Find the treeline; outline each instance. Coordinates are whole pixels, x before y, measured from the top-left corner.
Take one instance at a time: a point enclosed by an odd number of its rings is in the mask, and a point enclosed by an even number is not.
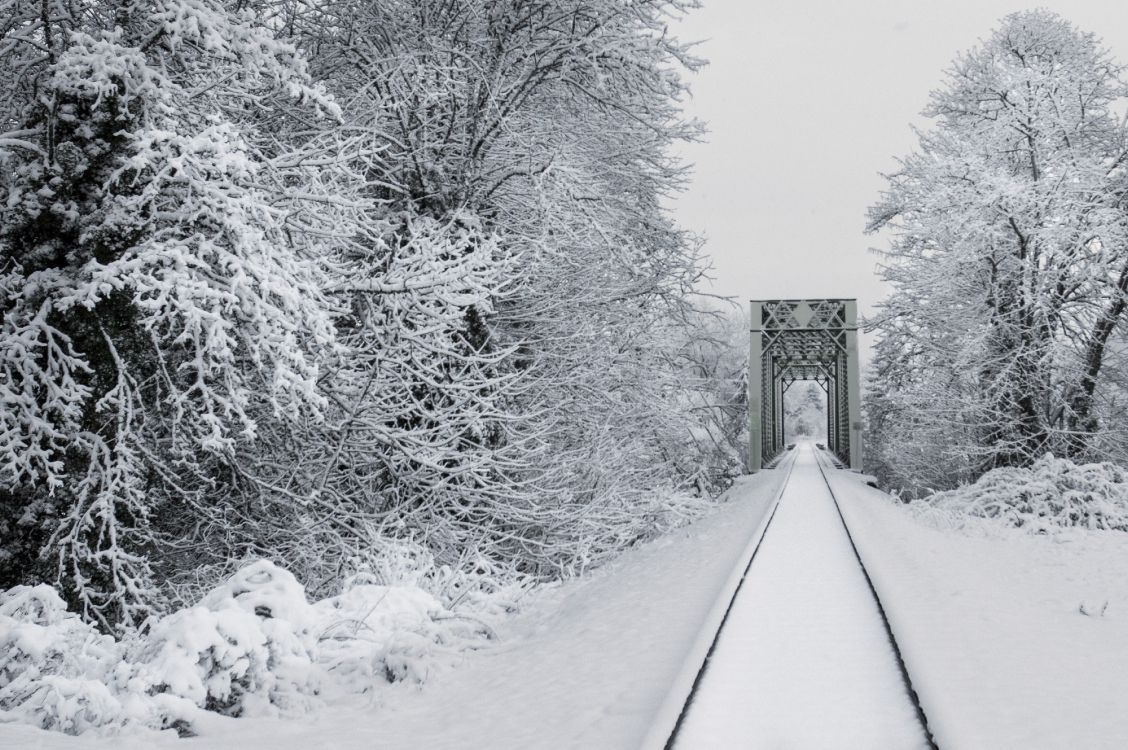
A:
[[[136,624],[184,586],[214,582],[236,560],[259,556],[287,565],[319,596],[395,538],[420,541],[445,565],[552,576],[573,573],[686,516],[740,466],[728,434],[739,427],[711,394],[728,374],[703,363],[690,294],[702,271],[695,239],[672,224],[661,203],[685,178],[669,147],[699,131],[681,116],[682,72],[699,64],[665,27],[691,0],[85,0],[0,3],[0,152],[3,210],[0,228],[0,585],[55,580],[80,613],[107,626]]]
[[[1128,135],[1123,114],[1128,101],[1123,68],[1096,39],[1050,12],[1036,11],[1011,14],[980,46],[956,59],[925,113],[934,125],[921,133],[919,146],[888,179],[888,190],[870,213],[870,230],[890,230],[892,242],[883,253],[883,275],[894,290],[871,323],[878,335],[868,394],[869,461],[890,485],[944,489],[971,481],[993,467],[1028,467],[1047,453],[1077,461],[1128,460],[1128,431],[1125,320],[1128,286]]]

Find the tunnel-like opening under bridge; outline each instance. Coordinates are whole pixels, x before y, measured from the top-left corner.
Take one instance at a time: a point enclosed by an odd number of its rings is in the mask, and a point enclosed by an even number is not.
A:
[[[748,394],[750,443],[748,457],[748,472],[756,472],[776,458],[785,448],[785,395],[794,382],[816,381],[827,395],[827,447],[850,469],[861,470],[861,437],[860,392],[857,333],[857,304],[855,299],[807,299],[803,300],[760,300],[751,302]]]

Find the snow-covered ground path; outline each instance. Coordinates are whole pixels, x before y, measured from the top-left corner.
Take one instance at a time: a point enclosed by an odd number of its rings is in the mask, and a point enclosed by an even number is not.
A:
[[[898,750],[928,746],[909,698],[882,620],[822,475],[812,445],[802,444],[779,506],[730,613],[677,736],[676,750],[756,748],[845,748]]]

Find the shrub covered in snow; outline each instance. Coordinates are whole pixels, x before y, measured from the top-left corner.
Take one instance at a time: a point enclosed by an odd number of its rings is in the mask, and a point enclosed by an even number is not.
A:
[[[436,564],[433,555],[423,546],[399,541],[386,544],[384,549],[365,559],[355,559],[338,595],[314,603],[318,624],[318,654],[321,665],[334,675],[333,682],[363,693],[384,681],[420,685],[464,651],[480,647],[497,636],[487,621],[508,614],[527,590],[531,580],[504,576],[484,559],[452,567]]]
[[[927,515],[944,514],[996,519],[1012,527],[1024,529],[1032,533],[1045,533],[1062,527],[1080,527],[1089,529],[1128,531],[1128,471],[1111,463],[1079,464],[1047,454],[1028,468],[999,468],[986,473],[975,483],[949,491],[937,493],[926,499],[914,503],[919,512]]]
[[[0,594],[0,707],[5,717],[51,729],[76,734],[95,726],[124,722],[125,711],[113,688],[123,649],[112,637],[101,634],[70,612],[56,591],[48,585],[18,586]]]
[[[212,591],[196,606],[180,610],[154,622],[137,657],[145,666],[151,691],[183,696],[202,708],[232,716],[270,712],[272,707],[284,709],[302,708],[319,689],[314,667],[314,611],[305,598],[304,589],[292,574],[267,561],[258,561],[244,567],[222,585]]]
[[[311,604],[296,577],[269,561],[250,562],[192,606],[182,608],[118,639],[101,633],[69,610],[52,586],[18,586],[0,594],[0,717],[74,734],[98,727],[140,726],[191,733],[193,723],[205,710],[230,716],[301,712],[315,705],[322,690],[332,684],[340,692],[364,693],[389,683],[421,684],[438,668],[492,636],[491,628],[472,614],[454,612],[417,585],[378,585],[371,574],[354,575],[338,595]]]
[[[317,603],[316,607],[324,626],[321,636],[321,655],[330,670],[354,680],[358,678],[366,685],[381,679],[391,682],[405,680],[416,683],[422,683],[427,675],[427,655],[444,641],[440,619],[443,609],[436,599],[420,589],[360,584],[352,587],[338,595]]]

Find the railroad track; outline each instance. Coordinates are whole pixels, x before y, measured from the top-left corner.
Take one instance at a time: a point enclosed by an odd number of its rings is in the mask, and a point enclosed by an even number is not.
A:
[[[764,637],[756,628],[757,617],[761,624],[777,614],[786,621],[789,612],[771,600],[773,591],[792,592],[784,583],[759,580],[766,576],[779,578],[781,549],[787,547],[793,556],[797,553],[794,547],[802,532],[802,520],[795,513],[805,501],[811,510],[828,499],[833,508],[833,514],[825,507],[820,507],[818,519],[822,536],[844,534],[847,545],[840,538],[832,545],[835,551],[828,559],[839,575],[849,576],[854,610],[859,597],[868,597],[876,611],[876,617],[871,611],[857,628],[866,631],[861,638],[878,657],[867,661],[882,661],[880,683],[891,686],[898,680],[903,692],[905,722],[916,721],[914,728],[896,727],[901,737],[914,736],[911,747],[938,748],[882,603],[856,546],[827,473],[834,470],[822,452],[808,446],[801,446],[784,457],[776,470],[787,472],[745,561],[740,579],[724,607],[724,613],[714,631],[706,654],[696,666],[696,673],[672,724],[645,746],[649,750],[664,749],[693,750],[700,747],[720,747],[714,742],[700,740],[717,728],[709,726],[717,720],[727,721],[732,714],[743,711],[753,716],[758,709],[754,702],[741,703],[730,710],[717,708],[719,699],[725,700],[734,671],[752,681],[770,679],[753,668],[743,670],[726,662],[742,658],[744,649],[724,644],[752,643],[755,652],[755,639]],[[806,605],[790,602],[792,616],[817,620],[824,614],[820,599]],[[765,562],[756,586],[748,587],[745,582],[757,575],[766,540],[770,548],[767,555],[776,559]],[[781,507],[793,502],[783,528],[776,530]],[[750,689],[749,695],[756,695],[766,687],[761,684]],[[802,463],[796,485],[792,487],[797,463]],[[801,656],[804,649],[802,643],[790,644]],[[881,745],[892,750],[898,750],[903,745]],[[846,566],[856,567],[856,571],[847,572],[840,569]],[[837,627],[841,623],[827,622],[827,628]],[[817,584],[821,573],[811,572]],[[826,498],[815,498],[825,488]],[[864,660],[861,665],[867,669],[871,666]],[[789,644],[779,644],[785,652]],[[750,732],[760,731],[750,724]],[[887,696],[880,703],[894,699]]]
[[[890,646],[895,656],[904,687],[913,705],[920,726],[925,735],[929,747],[933,750],[938,750],[938,746],[929,726],[927,717],[914,686],[901,650],[891,626],[884,606],[865,565],[841,508],[840,502],[826,473],[826,465],[827,457],[825,452],[819,451],[816,455],[820,472],[851,546],[856,561],[864,577],[870,594],[877,608]]]

